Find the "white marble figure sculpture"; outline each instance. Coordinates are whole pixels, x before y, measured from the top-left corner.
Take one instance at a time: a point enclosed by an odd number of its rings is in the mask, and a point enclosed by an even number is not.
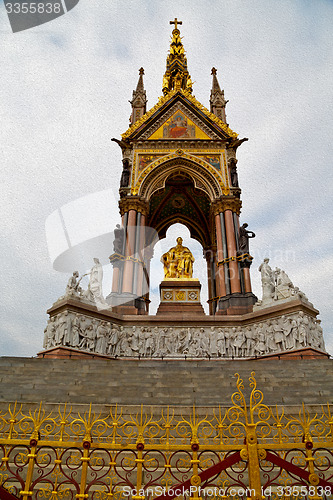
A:
[[[72,275],[69,279],[66,288],[65,296],[80,296],[82,292],[82,288],[79,285],[82,278],[78,280],[79,276],[79,272],[78,271],[74,271]]]
[[[82,276],[90,276],[89,281],[88,288],[86,292],[84,292],[84,297],[93,302],[96,303],[104,304],[105,302],[102,291],[103,269],[98,258],[94,258],[94,265],[91,270],[87,273]]]
[[[275,291],[273,272],[269,264],[269,259],[265,258],[263,262],[258,269],[261,274],[262,292],[262,302],[268,302],[272,300],[274,296],[274,289]]]
[[[277,301],[285,301],[298,299],[311,305],[311,304],[306,296],[299,288],[294,286],[291,280],[285,271],[279,268],[275,268],[274,273],[269,264],[269,259],[265,258],[263,262],[258,269],[261,274],[262,294],[262,299],[255,304],[254,309],[255,310],[259,308],[270,307]]]

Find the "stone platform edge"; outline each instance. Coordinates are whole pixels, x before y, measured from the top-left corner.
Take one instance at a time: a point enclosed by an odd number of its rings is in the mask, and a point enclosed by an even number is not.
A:
[[[194,326],[198,327],[211,326],[219,327],[228,326],[240,326],[257,321],[262,321],[276,317],[285,314],[302,311],[308,313],[315,318],[320,312],[310,304],[297,299],[272,306],[241,315],[222,315],[218,316],[206,315],[199,315],[190,317],[186,314],[173,314],[171,318],[170,315],[124,315],[116,313],[109,309],[99,309],[95,306],[82,301],[67,298],[53,304],[46,312],[51,316],[69,310],[82,314],[90,314],[94,317],[106,321],[113,321],[122,326],[130,326],[134,325],[141,326],[179,326],[180,321],[183,327],[187,327]]]

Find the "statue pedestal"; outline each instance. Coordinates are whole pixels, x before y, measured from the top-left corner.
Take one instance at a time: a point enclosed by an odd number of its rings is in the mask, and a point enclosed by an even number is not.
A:
[[[158,315],[173,314],[178,313],[191,315],[204,315],[205,313],[200,301],[200,293],[201,285],[198,279],[191,278],[183,279],[173,278],[163,279],[160,285],[160,304],[156,314]]]

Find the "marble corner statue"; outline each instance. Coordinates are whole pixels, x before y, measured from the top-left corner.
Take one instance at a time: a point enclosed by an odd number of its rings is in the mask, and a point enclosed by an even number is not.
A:
[[[164,273],[165,279],[170,278],[176,278],[181,279],[188,278],[192,278],[193,272],[193,264],[195,260],[190,250],[182,245],[183,239],[179,236],[176,241],[177,241],[177,245],[173,247],[167,252],[162,255],[161,260],[164,266]]]
[[[84,292],[84,296],[89,300],[96,303],[104,303],[105,301],[102,290],[103,272],[103,268],[98,258],[93,258],[94,265],[89,272],[82,276],[89,276],[89,281],[88,288],[86,292]]]
[[[277,267],[273,271],[269,264],[269,259],[265,258],[263,262],[258,269],[261,274],[262,295],[262,299],[255,304],[254,309],[270,306],[276,302],[297,299],[301,300],[301,301],[312,305],[306,295],[297,287],[293,283],[285,271]]]

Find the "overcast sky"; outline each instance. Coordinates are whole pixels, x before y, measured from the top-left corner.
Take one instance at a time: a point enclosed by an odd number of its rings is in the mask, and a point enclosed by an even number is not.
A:
[[[118,221],[117,193],[121,171],[121,151],[110,139],[126,131],[131,110],[129,102],[138,79],[138,69],[143,66],[149,109],[159,97],[172,28],[168,22],[175,17],[182,20],[181,32],[196,98],[208,108],[211,83],[211,68],[215,66],[228,103],[227,118],[231,128],[241,136],[250,138],[238,150],[238,166],[243,205],[241,218],[257,236],[251,243],[251,252],[255,258],[252,268],[253,291],[261,297],[260,275],[257,269],[264,257],[270,256],[272,267],[281,266],[320,311],[327,348],[333,353],[332,301],[333,291],[332,220],[333,0],[189,0],[164,2],[159,0],[81,0],[74,9],[60,18],[36,28],[13,34],[2,2],[0,7],[1,51],[0,59],[1,167],[2,193],[1,198],[1,334],[0,355],[33,356],[41,349],[48,308],[64,291],[69,275],[55,270],[53,266],[64,245],[57,218],[60,210],[70,236],[80,242],[112,231]],[[155,250],[152,284],[156,291],[163,274],[159,256],[172,244],[180,229],[170,228],[170,238]],[[195,274],[204,282],[200,261],[200,250],[184,230],[184,243],[196,252]],[[104,267],[104,288],[106,295],[111,290],[111,266]]]

